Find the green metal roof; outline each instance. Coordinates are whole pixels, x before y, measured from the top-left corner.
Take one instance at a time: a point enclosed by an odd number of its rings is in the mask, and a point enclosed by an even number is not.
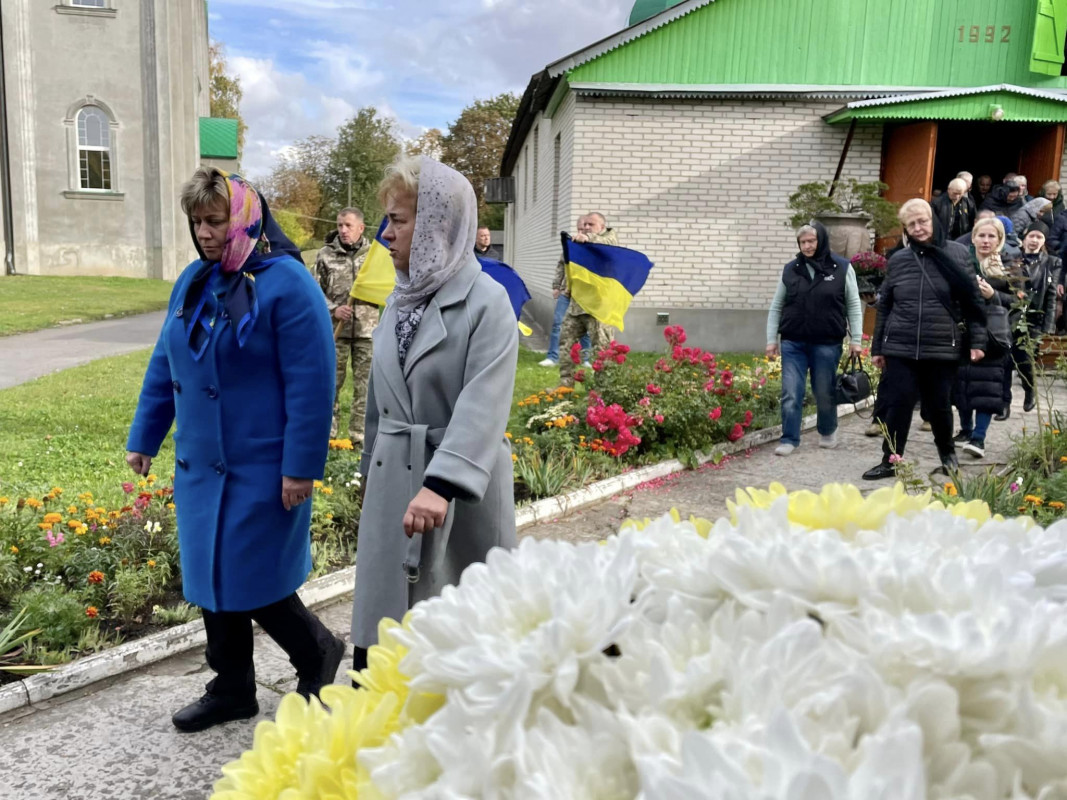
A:
[[[1067,95],[1004,85],[971,89],[915,94],[853,102],[825,117],[827,122],[836,123],[854,120],[876,122],[892,120],[955,120],[1021,122],[1067,122]]]
[[[1059,88],[1067,86],[1056,63],[1055,41],[1067,19],[1067,0],[763,0],[687,0],[549,66],[550,75],[565,73],[569,83],[814,85],[956,87],[1009,83],[1021,86]],[[1062,45],[1057,53],[1062,63]]]
[[[684,0],[636,0],[632,9],[629,19],[629,25],[633,26],[648,19],[665,10],[681,3]]]
[[[222,118],[200,117],[199,121],[200,143],[200,158],[238,159],[238,120],[234,119]]]

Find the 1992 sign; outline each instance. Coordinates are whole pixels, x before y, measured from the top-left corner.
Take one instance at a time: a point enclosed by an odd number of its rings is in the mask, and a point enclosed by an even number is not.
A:
[[[977,25],[966,26],[962,25],[958,27],[958,42],[976,44],[1009,44],[1012,31],[1012,25],[987,25],[983,26]]]

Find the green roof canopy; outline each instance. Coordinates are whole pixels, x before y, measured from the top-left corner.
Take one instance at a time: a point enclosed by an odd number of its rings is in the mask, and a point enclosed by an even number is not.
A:
[[[1056,123],[1067,122],[1067,93],[1063,94],[1009,85],[1001,85],[945,91],[914,93],[854,102],[824,117],[828,123],[850,122],[875,122],[899,120],[955,120]]]
[[[684,0],[635,0],[629,19],[629,27],[642,22],[665,10],[681,3]]]
[[[199,121],[200,143],[200,158],[238,159],[238,119],[200,117]]]

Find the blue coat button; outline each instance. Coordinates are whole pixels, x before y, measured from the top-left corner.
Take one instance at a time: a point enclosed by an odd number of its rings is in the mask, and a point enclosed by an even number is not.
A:
[[[175,380],[172,382],[172,386],[174,393],[181,393],[181,385],[179,381]]]
[[[211,385],[206,388],[207,396],[211,399],[216,399],[219,393],[217,387]]]
[[[215,463],[214,468],[215,472],[220,475],[224,474],[226,470],[224,465],[221,461]]]

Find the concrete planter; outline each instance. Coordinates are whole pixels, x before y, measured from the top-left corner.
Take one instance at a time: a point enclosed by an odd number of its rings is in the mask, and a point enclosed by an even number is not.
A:
[[[818,215],[815,219],[826,227],[828,231],[831,251],[848,259],[860,252],[871,250],[872,236],[871,232],[867,226],[870,220],[868,215],[860,213],[843,213],[839,214],[826,214]]]

